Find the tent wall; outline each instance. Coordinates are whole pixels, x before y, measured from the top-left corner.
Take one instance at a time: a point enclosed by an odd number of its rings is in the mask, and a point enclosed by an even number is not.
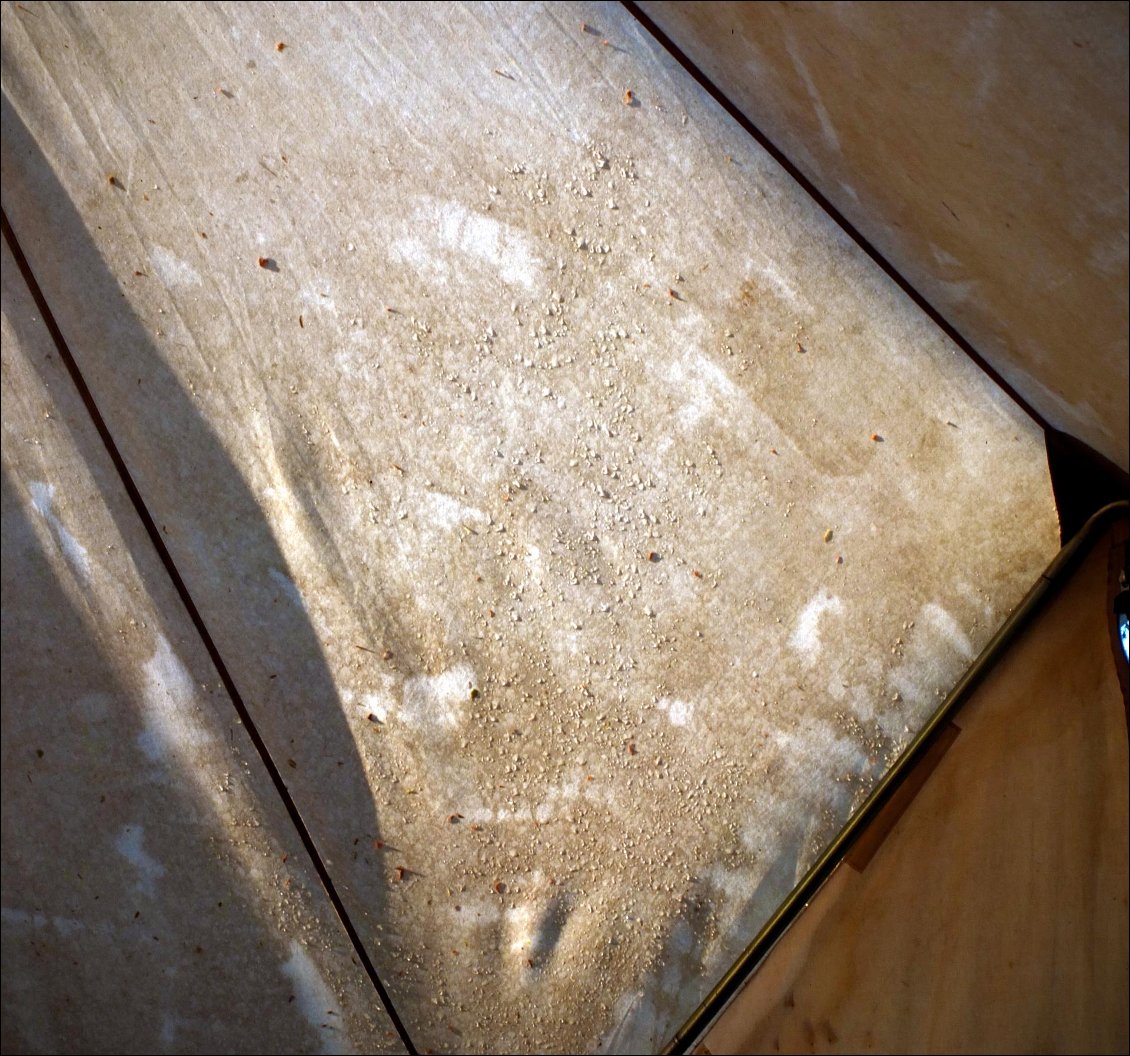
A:
[[[1128,466],[1127,355],[1127,5],[1122,3],[686,3],[645,1],[637,5],[1049,424],[1076,437],[1125,470]]]

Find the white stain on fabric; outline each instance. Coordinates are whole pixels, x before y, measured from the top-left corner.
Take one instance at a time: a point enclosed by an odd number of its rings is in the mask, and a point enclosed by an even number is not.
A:
[[[362,695],[361,701],[355,705],[359,710],[367,716],[373,716],[382,723],[386,721],[395,708],[395,701],[393,690],[396,681],[393,676],[385,674],[377,675],[380,687]]]
[[[534,816],[538,824],[545,824],[554,816],[554,810],[551,804],[547,802],[542,802],[535,807]]]
[[[954,303],[964,303],[973,299],[978,295],[979,283],[973,280],[939,280],[938,284],[945,289],[948,299]]]
[[[195,684],[189,672],[163,636],[158,634],[155,652],[144,666],[145,685],[142,696],[144,707],[144,728],[137,738],[138,745],[148,760],[157,762],[205,743],[212,738],[199,724],[194,713]]]
[[[89,583],[91,576],[91,566],[87,550],[64,526],[53,510],[54,485],[42,482],[31,482],[29,487],[33,508],[48,524],[66,561],[76,575],[85,583]]]
[[[925,605],[923,609],[923,619],[942,635],[945,639],[963,659],[970,660],[975,656],[975,649],[972,642],[952,615],[940,605],[932,602]]]
[[[1128,249],[1128,239],[1125,229],[1101,232],[1095,238],[1088,255],[1088,263],[1092,268],[1109,276],[1119,276],[1124,268]]]
[[[447,249],[488,265],[506,283],[533,288],[540,263],[528,238],[519,230],[483,215],[471,212],[456,202],[430,202],[417,210],[412,225],[415,233],[394,240],[391,247],[394,257],[418,269],[449,274],[450,268],[437,255],[436,250]]]
[[[807,303],[773,260],[766,256],[751,262],[757,273],[758,278],[770,286],[775,293],[792,307],[799,307]]]
[[[433,676],[418,676],[407,680],[404,686],[401,705],[396,714],[398,718],[415,727],[457,728],[464,720],[465,710],[471,698],[471,692],[476,685],[474,669],[468,664],[460,664]]]
[[[740,391],[722,368],[705,357],[698,355],[671,362],[667,372],[668,380],[677,391],[690,396],[679,408],[677,413],[680,424],[684,430],[691,430],[703,419],[717,418],[719,402],[724,405],[733,401],[740,395]]]
[[[16,926],[31,927],[39,931],[50,924],[62,939],[71,939],[80,934],[92,934],[104,939],[121,942],[122,935],[118,928],[106,921],[97,921],[92,924],[75,918],[56,915],[49,918],[43,913],[30,913],[26,911],[8,907],[4,907],[0,912],[0,919],[5,926]],[[137,937],[131,933],[130,938]]]
[[[538,585],[544,581],[545,571],[541,548],[531,543],[526,543],[526,550],[525,561],[528,567],[531,580]]]
[[[159,1036],[159,1039],[162,1045],[167,1048],[172,1047],[175,1043],[177,1028],[177,1021],[175,1017],[169,1014],[163,1015]]]
[[[800,55],[798,45],[790,33],[786,43],[786,47],[795,69],[801,78],[820,125],[821,131],[828,146],[837,152],[841,149],[839,139],[828,112],[821,98],[815,83],[806,65]]]
[[[669,1030],[667,1026],[671,994],[676,993],[685,982],[688,957],[697,959],[702,955],[699,937],[686,919],[676,919],[672,925],[663,948],[658,953],[653,971],[639,981],[641,986],[623,992],[617,1001],[611,1016],[612,1025],[594,1047],[598,1051],[629,1053],[658,1051],[663,1045]]]
[[[297,1007],[310,1026],[317,1030],[322,1039],[321,1053],[328,1054],[347,1053],[351,1051],[344,1039],[336,1033],[335,1026],[343,1023],[341,1007],[312,959],[297,940],[290,940],[290,958],[281,965],[281,971],[291,982],[294,988]]]
[[[310,308],[335,313],[337,309],[336,301],[332,295],[325,292],[331,281],[327,279],[317,284],[300,288],[297,294],[297,298],[300,303]]]
[[[663,697],[658,703],[659,709],[665,712],[672,725],[683,727],[688,726],[693,719],[694,711],[694,704],[686,701],[667,697]]]
[[[904,707],[886,711],[878,718],[883,734],[893,737],[901,731],[905,721],[904,717],[907,712],[928,703],[931,689],[928,671],[905,664],[889,672],[887,684],[893,692],[898,694]]]
[[[714,864],[706,870],[705,877],[727,900],[738,905],[744,905],[752,898],[757,886],[757,877],[748,870],[729,869],[720,864]]]
[[[0,920],[4,925],[13,926],[31,927],[38,930],[46,926],[48,919],[44,914],[34,913],[9,907],[3,907],[0,911]]]
[[[155,897],[157,883],[166,873],[164,866],[144,849],[144,827],[136,824],[124,828],[114,840],[114,849],[133,866],[138,876],[134,888],[149,898]]]
[[[844,606],[840,598],[823,592],[810,599],[801,612],[789,641],[791,647],[811,662],[815,661],[821,651],[820,626],[822,617],[830,613],[834,615],[842,614]]]
[[[269,571],[269,576],[282,590],[285,595],[304,613],[308,612],[307,606],[301,592],[297,586],[289,577],[279,570],[272,567]]]
[[[64,938],[70,938],[87,930],[86,924],[76,919],[56,915],[52,918],[51,922],[56,931]]]
[[[934,243],[930,243],[929,248],[934,259],[938,264],[945,267],[959,269],[963,266],[961,260]]]
[[[482,510],[463,504],[453,497],[441,492],[428,491],[422,500],[423,514],[430,525],[447,530],[453,530],[465,524],[486,524],[489,518]]]
[[[598,1051],[619,1052],[648,1052],[656,1049],[652,1035],[658,1033],[657,1022],[660,1018],[653,999],[643,989],[624,992],[617,1000],[611,1015],[612,1025],[594,1048]],[[649,978],[645,983],[649,988],[655,985]]]
[[[974,72],[976,85],[972,100],[973,106],[980,110],[988,103],[996,85],[1000,63],[996,61],[999,44],[998,27],[1001,13],[989,6],[970,14],[967,27],[957,45],[957,58],[964,69]]]
[[[172,288],[201,285],[203,280],[194,268],[171,251],[156,243],[150,251],[150,261],[162,283],[168,288]]]
[[[496,903],[483,900],[464,899],[459,904],[459,909],[451,906],[449,910],[450,916],[454,921],[467,927],[491,925],[501,921],[504,912]]]
[[[81,696],[77,702],[77,710],[89,721],[93,723],[104,721],[114,713],[116,702],[113,694],[102,692],[92,692]]]
[[[526,906],[520,906],[506,910],[505,915],[506,928],[510,935],[510,952],[519,953],[528,949],[533,939],[533,931],[534,917],[532,909]]]
[[[519,802],[512,807],[491,807],[478,802],[461,804],[460,810],[466,822],[485,824],[515,820],[524,823],[535,820],[540,824],[546,823],[556,815],[558,803],[582,798],[587,800],[604,802],[615,807],[617,800],[615,788],[589,779],[589,775],[583,769],[575,772],[573,777],[559,785],[548,785],[544,790],[544,798],[535,804]]]
[[[509,283],[521,283],[529,288],[534,285],[536,262],[524,236],[518,231],[491,218],[469,212],[457,203],[449,202],[442,207],[440,215],[440,235],[445,244],[478,258],[499,270],[502,278]]]

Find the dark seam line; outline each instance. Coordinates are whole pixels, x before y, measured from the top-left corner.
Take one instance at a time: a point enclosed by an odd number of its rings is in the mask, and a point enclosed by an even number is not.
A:
[[[4,210],[0,209],[2,232],[50,335],[140,519],[226,690],[311,860],[334,909],[362,965],[409,1054],[416,1056],[417,1052],[381,981],[347,912],[312,837],[237,688],[232,677],[167,548],[58,325]]]
[[[623,6],[687,72],[799,185],[815,202],[898,287],[1022,410],[1045,431],[1050,428],[1047,422],[958,331],[828,199],[799,169],[705,74],[633,0],[620,0]]]

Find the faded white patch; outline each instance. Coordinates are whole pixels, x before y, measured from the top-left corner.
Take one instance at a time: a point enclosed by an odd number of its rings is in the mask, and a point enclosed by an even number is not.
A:
[[[448,530],[452,530],[469,523],[486,524],[489,518],[482,510],[463,504],[453,497],[440,492],[430,491],[425,493],[421,503],[422,513],[430,526]]]
[[[30,927],[41,930],[48,923],[48,919],[44,914],[34,913],[9,907],[2,907],[0,911],[0,920],[6,925],[15,926]]]
[[[775,293],[793,307],[801,306],[802,302],[807,303],[773,260],[767,257],[763,257],[750,263],[756,270],[758,278],[769,285]]]
[[[195,684],[187,669],[162,635],[157,635],[157,649],[144,666],[145,685],[142,696],[144,704],[144,728],[137,738],[138,745],[148,759],[155,762],[208,742],[212,738],[197,722],[194,713]]]
[[[433,676],[418,676],[407,680],[404,686],[401,705],[395,716],[415,727],[457,728],[464,720],[464,712],[476,683],[474,669],[468,664],[460,664]]]
[[[946,267],[955,268],[962,268],[962,262],[957,258],[941,247],[931,242],[929,246],[931,253],[937,263]]]
[[[594,1048],[602,1052],[630,1053],[653,1052],[661,1049],[669,1033],[668,1016],[660,1012],[660,1008],[669,1009],[670,995],[685,985],[686,958],[695,949],[695,935],[685,920],[677,919],[671,928],[664,949],[658,951],[655,970],[642,980],[640,987],[623,992],[616,1002],[611,1017],[611,1026]]]
[[[972,660],[975,655],[975,649],[972,642],[952,615],[940,605],[932,602],[924,606],[922,613],[924,620],[940,633],[951,646],[966,660]]]
[[[929,679],[926,672],[905,664],[890,672],[887,679],[888,686],[912,709],[916,709],[929,702],[930,696]],[[902,733],[905,720],[906,708],[887,710],[879,717],[879,725],[884,734],[893,738]]]
[[[1128,238],[1125,229],[1104,231],[1094,242],[1088,256],[1088,262],[1091,267],[1107,275],[1119,276],[1125,267],[1128,250]]]
[[[53,916],[51,922],[57,932],[64,938],[70,938],[87,930],[86,924],[76,919],[60,916]]]
[[[837,662],[824,666],[828,676],[825,683],[825,691],[830,699],[838,701],[844,700],[848,694],[848,686],[843,680],[843,664]]]
[[[468,927],[490,925],[494,924],[502,919],[502,910],[496,903],[481,899],[461,900],[458,911],[452,905],[449,912],[454,920]]]
[[[471,212],[457,202],[439,202],[431,201],[417,209],[412,224],[415,233],[395,239],[391,245],[393,257],[416,268],[448,275],[453,270],[435,251],[442,249],[451,250],[489,265],[505,282],[532,288],[541,265],[528,238],[520,230],[483,215]],[[434,244],[425,239],[430,235],[434,238]]]
[[[1033,403],[1040,396],[1038,404],[1049,419],[1057,420],[1060,428],[1079,436],[1100,434],[1113,448],[1125,443],[1125,436],[1119,438],[1114,429],[1102,423],[1106,416],[1099,413],[1089,401],[1070,402],[1062,393],[1047,385],[1046,381],[1020,368],[1014,363],[1002,363],[1002,375],[1018,391],[1032,394]],[[1003,392],[994,386],[989,393],[996,396],[995,409],[1010,420],[1013,428],[1033,435],[1038,428],[1037,424],[1024,416]],[[979,471],[984,460],[979,445],[965,444],[961,449],[968,452],[968,464]],[[1112,375],[1111,384],[1127,384],[1124,364],[1120,375]],[[1114,450],[1100,448],[1110,457],[1115,457]]]
[[[539,583],[544,579],[544,565],[542,559],[542,553],[540,548],[532,543],[528,543],[526,547],[526,553],[525,560],[530,570],[530,575],[534,582]]]
[[[510,935],[510,952],[519,953],[528,949],[533,939],[534,916],[532,910],[525,906],[519,906],[506,911],[505,915],[506,927]]]
[[[880,730],[896,744],[904,743],[928,712],[939,705],[976,654],[975,645],[953,616],[937,602],[922,605],[914,631],[906,641],[902,663],[886,674],[886,684],[892,692],[891,705],[878,718]],[[958,584],[958,590],[979,604],[973,590],[965,584]]]
[[[841,598],[822,592],[811,599],[801,612],[789,641],[790,646],[807,659],[810,663],[815,661],[821,651],[820,630],[820,620],[826,613],[841,614],[844,608]]]
[[[155,897],[157,881],[163,877],[166,871],[163,865],[143,848],[144,834],[144,827],[135,824],[124,828],[114,840],[114,849],[133,866],[137,873],[135,889],[150,898]]]
[[[499,270],[504,280],[509,283],[519,282],[528,287],[534,286],[536,260],[523,235],[518,231],[491,218],[471,213],[452,201],[442,208],[440,216],[440,235],[447,245],[479,258]]]
[[[91,578],[91,567],[88,552],[66,528],[59,519],[53,509],[55,487],[51,484],[33,481],[28,485],[33,507],[48,524],[68,564],[84,583],[89,583]]]
[[[105,922],[98,922],[92,925],[76,919],[57,915],[50,918],[41,913],[33,913],[9,907],[3,907],[0,911],[0,921],[7,926],[30,927],[39,930],[50,924],[62,938],[69,939],[81,933],[92,933],[104,938],[118,939],[119,933],[116,928]]]
[[[683,396],[690,395],[677,410],[678,421],[684,430],[693,429],[702,419],[716,419],[719,404],[731,403],[740,397],[740,391],[722,368],[702,355],[698,355],[673,361],[666,372],[671,386]]]
[[[328,294],[324,287],[311,286],[301,288],[298,292],[297,297],[302,304],[315,309],[319,309],[334,313],[337,309],[336,302],[332,295]]]
[[[150,252],[150,261],[162,283],[169,288],[202,285],[202,279],[192,266],[165,247],[155,243]]]
[[[978,108],[983,107],[990,97],[997,81],[997,72],[1000,64],[997,60],[997,50],[999,46],[998,27],[1001,16],[1000,12],[990,7],[970,10],[968,25],[956,47],[964,68],[976,72],[976,85],[972,103]]]
[[[484,824],[496,820],[496,812],[488,806],[481,805],[471,806],[465,805],[460,808],[460,812],[463,813],[466,822],[471,823]]]
[[[535,807],[534,814],[536,821],[540,824],[545,824],[553,817],[554,813],[552,805],[547,802],[542,802]]]
[[[667,714],[669,720],[674,726],[687,727],[693,719],[695,708],[693,703],[673,698],[663,697],[658,703],[658,707]]]
[[[825,721],[808,721],[794,729],[776,728],[768,731],[767,738],[779,751],[781,761],[795,772],[811,779],[817,774],[828,774],[834,772],[854,771],[864,763],[865,756],[859,745],[850,737],[839,734],[831,724]]]
[[[467,823],[487,823],[514,820],[527,822],[532,819],[544,824],[556,814],[556,804],[560,801],[568,801],[580,798],[605,801],[610,805],[616,804],[616,791],[610,786],[602,786],[597,782],[587,780],[588,774],[583,770],[576,772],[570,779],[559,785],[547,785],[544,790],[544,798],[534,805],[520,804],[511,808],[505,807],[491,808],[480,801],[464,803],[459,809]]]
[[[275,445],[275,430],[267,416],[253,414],[250,420],[251,429],[260,442],[259,452],[266,464],[266,475],[275,483],[263,489],[263,496],[270,501],[270,511],[280,549],[284,562],[281,567],[268,569],[270,578],[305,615],[320,636],[327,638],[334,634],[318,606],[318,594],[315,584],[309,601],[295,582],[283,569],[316,568],[321,562],[321,537],[304,513],[303,506],[287,479],[286,459],[281,456]],[[331,430],[328,438],[336,443]]]
[[[362,695],[361,701],[355,706],[367,716],[372,714],[382,723],[386,721],[395,708],[395,699],[393,695],[393,688],[395,684],[395,679],[392,675],[380,674],[378,678],[380,686]]]
[[[936,283],[945,289],[951,303],[960,304],[976,298],[979,288],[979,283],[973,280],[950,280],[934,279]]]
[[[81,712],[87,720],[93,723],[104,721],[114,713],[116,702],[112,694],[103,692],[93,692],[82,696],[77,702],[77,710]]]
[[[617,1000],[611,1015],[612,1026],[595,1047],[597,1051],[620,1052],[649,1052],[656,1050],[655,1039],[658,1035],[657,1023],[660,1019],[654,1002],[648,995],[646,989],[624,991]],[[654,981],[649,979],[644,982],[649,988],[655,986]]]
[[[839,139],[829,114],[821,98],[813,78],[800,55],[796,40],[790,32],[786,43],[786,47],[795,69],[802,80],[817,117],[824,138],[828,146],[837,152],[841,150]]]
[[[724,898],[739,905],[747,903],[755,894],[758,878],[749,870],[730,870],[719,864],[713,864],[706,872],[706,878],[711,885],[721,892]]]
[[[162,1018],[161,1026],[159,1034],[159,1039],[162,1044],[167,1047],[171,1047],[175,1043],[177,1028],[177,1021],[175,1017],[169,1014],[165,1014]]]
[[[740,391],[723,368],[717,364],[704,357],[700,357],[695,361],[694,368],[699,380],[724,399],[732,399],[737,397]]]
[[[281,571],[272,567],[269,571],[270,578],[279,586],[287,597],[299,608],[305,613],[308,613],[308,608],[301,592],[295,583]]]
[[[493,809],[482,805],[468,807],[464,805],[460,810],[467,823],[482,823],[515,821],[528,822],[532,819],[540,823],[550,819],[554,812],[549,800],[531,807],[525,805]],[[550,799],[555,798],[551,793]]]
[[[341,1007],[313,961],[297,940],[290,940],[290,958],[282,964],[281,971],[294,985],[296,1002],[299,1010],[310,1026],[318,1032],[322,1040],[321,1052],[325,1054],[347,1053],[351,1051],[345,1040],[337,1032],[336,1025],[344,1024]]]

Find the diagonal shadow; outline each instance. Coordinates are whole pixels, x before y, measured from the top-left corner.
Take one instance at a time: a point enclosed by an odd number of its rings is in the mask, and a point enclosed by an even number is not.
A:
[[[311,1026],[286,991],[305,992],[291,974],[295,928],[282,928],[263,911],[261,886],[248,883],[248,870],[262,870],[261,852],[241,838],[232,853],[216,855],[215,846],[232,847],[233,833],[213,803],[218,772],[185,772],[193,751],[153,751],[155,728],[135,705],[146,677],[136,651],[147,637],[130,636],[107,649],[105,638],[135,605],[112,581],[93,588],[86,604],[64,581],[66,564],[46,544],[5,465],[0,472],[3,546],[3,662],[0,672],[3,761],[4,1011],[1,1030],[3,1051],[161,1051],[229,1051],[233,1044],[277,1051],[309,1038]],[[190,739],[226,744],[222,707],[196,713]],[[174,642],[184,629],[178,612],[158,605],[158,632]],[[340,1046],[340,1020],[321,1024],[318,1036],[327,1052]],[[118,1009],[128,986],[128,1031],[110,1009]],[[249,800],[241,787],[228,801],[240,812]],[[264,834],[253,842],[268,848],[280,832]],[[275,1009],[269,1017],[243,1011],[243,1006]],[[234,1009],[226,996],[238,992],[245,1001]]]
[[[141,518],[304,844],[365,969],[410,1052],[414,1049],[344,905],[343,890],[377,920],[385,914],[386,894],[383,878],[355,873],[351,886],[331,877],[325,861],[346,862],[358,837],[377,838],[381,832],[368,779],[316,631],[303,603],[283,586],[294,578],[259,503],[216,434],[154,344],[147,327],[133,314],[78,212],[6,93],[2,96],[4,231],[33,295]],[[21,248],[25,246],[53,296],[120,306],[111,316],[96,312],[72,349],[53,317]],[[384,639],[406,656],[414,652],[406,635],[385,608]],[[137,565],[146,589],[159,596],[166,584],[155,584],[144,560]],[[132,516],[110,505],[123,537],[130,538]],[[17,221],[27,232],[9,228],[9,208],[18,202]],[[176,437],[175,445],[148,445],[148,437]],[[71,428],[79,452],[87,439]],[[45,385],[55,381],[37,365]],[[86,381],[100,396],[96,403]]]

